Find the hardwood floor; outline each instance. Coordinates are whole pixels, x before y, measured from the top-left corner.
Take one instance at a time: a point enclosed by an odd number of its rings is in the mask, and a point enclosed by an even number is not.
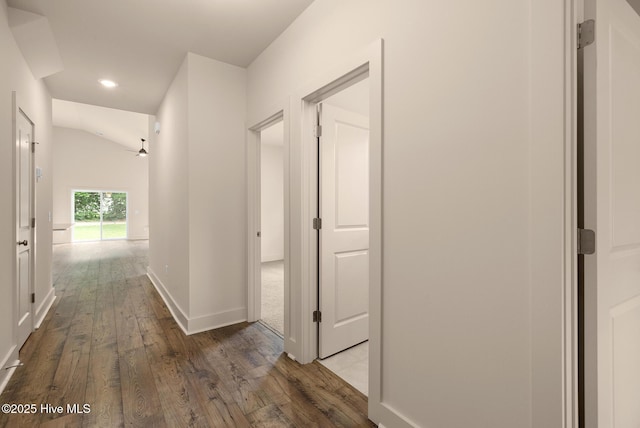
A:
[[[367,398],[317,362],[302,366],[283,355],[282,339],[259,323],[245,323],[189,336],[184,335],[145,274],[148,247],[146,241],[115,241],[56,246],[54,252],[54,282],[58,298],[40,328],[31,335],[20,354],[24,366],[18,368],[0,398],[0,403],[35,404],[38,410],[31,414],[0,414],[0,427],[108,427],[129,426],[152,427],[281,427],[339,427],[376,426],[366,418]],[[90,413],[68,413],[67,405],[90,405]],[[62,413],[44,413],[40,405],[46,405],[63,407]]]

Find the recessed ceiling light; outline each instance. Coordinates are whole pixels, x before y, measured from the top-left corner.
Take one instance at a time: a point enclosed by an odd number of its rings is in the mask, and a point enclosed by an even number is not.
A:
[[[104,79],[99,80],[99,81],[104,87],[109,88],[113,88],[118,86],[119,85],[115,82],[110,80]]]

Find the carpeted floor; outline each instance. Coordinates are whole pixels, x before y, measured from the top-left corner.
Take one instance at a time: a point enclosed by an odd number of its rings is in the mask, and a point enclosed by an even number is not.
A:
[[[284,268],[283,259],[278,261],[266,262],[262,263],[262,315],[261,320],[267,324],[282,335],[284,335]]]

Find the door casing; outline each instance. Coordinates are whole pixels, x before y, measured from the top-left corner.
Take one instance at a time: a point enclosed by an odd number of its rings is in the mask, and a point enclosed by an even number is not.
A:
[[[382,275],[382,85],[383,72],[382,67],[383,41],[379,39],[356,54],[336,68],[310,83],[294,97],[295,103],[292,109],[292,122],[300,125],[298,130],[301,140],[302,211],[301,226],[302,233],[301,312],[301,333],[298,359],[303,363],[312,362],[317,356],[318,333],[316,324],[313,320],[313,312],[318,306],[318,234],[313,228],[313,219],[318,211],[318,175],[317,140],[313,133],[316,123],[316,104],[336,93],[368,77],[369,81],[370,141],[369,203],[370,221],[370,248],[369,271],[370,288],[369,303],[370,316],[369,361],[369,418],[376,422],[385,422],[390,425],[401,426],[407,422],[400,419],[381,402],[381,342],[382,338],[381,319]]]

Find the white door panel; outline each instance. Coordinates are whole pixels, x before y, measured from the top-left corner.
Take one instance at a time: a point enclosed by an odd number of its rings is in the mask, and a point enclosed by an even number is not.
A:
[[[19,284],[19,325],[23,325],[30,313],[30,305],[31,307],[29,284],[30,272],[29,253],[28,251],[24,251],[19,254],[18,263],[19,264],[18,273],[20,279]]]
[[[320,238],[320,311],[323,317],[320,324],[319,357],[324,358],[368,339],[369,269],[369,135],[367,118],[324,103],[322,107],[322,125],[323,133],[320,144],[320,178],[321,188],[320,215],[322,219]]]
[[[640,297],[637,297],[611,310],[611,322],[612,326],[611,337],[613,361],[612,360],[613,374],[614,420],[616,427],[636,427],[640,425],[640,340],[636,340],[640,334]],[[623,370],[616,370],[619,366]],[[631,341],[630,338],[637,338]]]
[[[368,157],[369,150],[368,127],[364,128],[347,122],[336,121],[330,132],[334,133],[336,143],[335,148],[335,170],[336,220],[336,229],[345,228],[352,229],[356,227],[368,228],[369,220],[368,176],[369,172]]]
[[[625,0],[585,0],[585,17],[596,21],[596,42],[584,48],[585,152],[585,227],[596,231],[596,253],[585,257],[585,420],[587,428],[640,428],[640,68],[640,18]]]
[[[33,125],[20,110],[16,122],[16,133],[17,199],[17,225],[16,266],[18,325],[18,348],[22,346],[33,329],[33,304],[31,300],[33,276],[33,235],[31,225],[33,197],[33,155],[32,151],[33,133]]]
[[[31,150],[30,137],[30,131],[21,127],[27,125],[24,122],[18,131],[19,143],[19,172],[20,176],[19,193],[19,226],[21,230],[27,231],[29,227],[31,196],[30,191],[31,186],[30,173],[30,164],[31,158],[30,154]]]
[[[368,316],[368,301],[369,291],[368,264],[369,258],[368,250],[364,250],[335,254],[335,283],[336,287],[335,304],[335,325],[339,326],[362,317]]]

